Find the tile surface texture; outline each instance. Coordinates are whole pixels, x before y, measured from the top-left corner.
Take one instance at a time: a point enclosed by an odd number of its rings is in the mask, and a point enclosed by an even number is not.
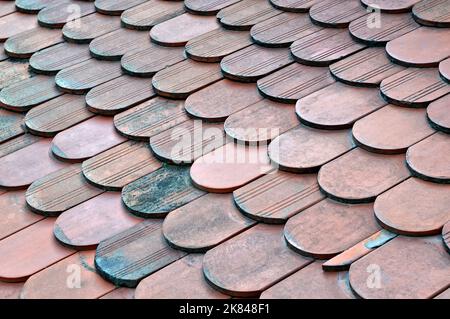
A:
[[[0,1],[0,298],[80,299],[220,299],[248,297],[268,299],[450,298],[450,0],[41,0]]]

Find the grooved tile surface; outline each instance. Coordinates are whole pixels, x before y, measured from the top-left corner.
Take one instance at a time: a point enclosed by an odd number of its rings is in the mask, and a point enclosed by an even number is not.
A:
[[[37,180],[27,189],[26,196],[27,203],[34,212],[46,216],[56,216],[73,207],[104,192],[88,184],[82,176],[81,165],[74,164],[47,175]]]
[[[39,11],[37,17],[39,25],[46,27],[53,28],[62,28],[67,22],[75,20],[95,12],[95,7],[93,3],[89,1],[73,1],[69,2],[63,1],[47,7]]]
[[[185,47],[186,49],[186,55],[191,59],[202,62],[219,62],[224,57],[234,52],[251,45],[252,41],[247,31],[233,31],[222,28],[219,28],[194,38],[188,42]]]
[[[205,192],[194,187],[189,177],[189,167],[165,165],[162,168],[143,177],[125,186],[122,191],[122,199],[127,208],[134,214],[143,218],[156,217],[164,217],[171,211],[182,206],[199,197],[205,194]]]
[[[161,163],[157,161],[151,153],[147,145],[143,143],[134,141],[127,141],[83,162],[82,166],[83,170],[83,174],[89,182],[100,188],[108,190],[121,190],[125,185],[158,169],[161,167]]]
[[[185,12],[183,2],[179,1],[150,0],[124,11],[121,16],[122,23],[128,28],[142,30],[150,30],[153,26],[182,14]]]
[[[96,269],[103,277],[117,285],[128,287],[136,287],[140,280],[173,262],[183,257],[186,253],[170,248],[164,240],[161,229],[161,221],[157,220],[146,220],[100,243],[96,250],[95,263]]]
[[[359,86],[379,87],[381,81],[405,69],[406,68],[390,62],[387,56],[384,48],[371,47],[361,51],[330,65],[330,73],[339,81],[350,85]]]
[[[322,200],[325,197],[321,194],[317,180],[317,175],[314,174],[300,175],[282,172],[276,172],[266,175],[233,192],[234,201],[242,213],[251,218],[262,222],[271,223],[285,223],[289,218]]]
[[[155,93],[153,92],[151,79],[147,79],[132,77],[127,75],[123,75],[112,80],[97,86],[91,90],[86,95],[86,104],[89,110],[95,113],[107,115],[111,115],[130,108],[154,97]]]
[[[0,298],[132,299],[137,298],[223,299],[233,297],[261,297],[265,299],[449,298],[450,180],[450,0],[247,0],[0,0]]]
[[[171,100],[159,97],[155,98],[150,100],[121,113],[117,114],[114,118],[114,124],[117,131],[122,135],[130,139],[148,141],[148,138],[172,127],[189,119],[184,109],[184,101],[179,101]]]

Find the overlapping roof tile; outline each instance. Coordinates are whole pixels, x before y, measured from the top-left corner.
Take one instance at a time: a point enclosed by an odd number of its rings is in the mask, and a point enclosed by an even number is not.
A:
[[[184,0],[82,1],[18,0],[0,2],[0,283],[0,298],[79,298],[102,299],[259,297],[264,298],[450,298],[450,28],[450,0]],[[72,272],[82,277],[82,286]]]

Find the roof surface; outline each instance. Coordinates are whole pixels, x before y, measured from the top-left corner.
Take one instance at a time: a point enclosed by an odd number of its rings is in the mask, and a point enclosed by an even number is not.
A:
[[[219,298],[242,297],[285,298],[450,298],[450,0],[197,0],[175,1],[151,0],[106,0],[86,1],[50,0],[0,1],[0,285],[0,298]]]

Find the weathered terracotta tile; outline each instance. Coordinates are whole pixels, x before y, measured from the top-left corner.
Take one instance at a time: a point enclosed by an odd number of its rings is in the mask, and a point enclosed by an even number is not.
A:
[[[109,149],[127,140],[115,131],[111,118],[107,117],[96,116],[59,133],[53,138],[52,147],[52,152],[57,158],[65,161],[78,162],[82,161]]]
[[[52,235],[52,231],[54,222],[54,218],[46,218],[4,239],[0,243],[0,252],[3,257],[0,261],[0,280],[10,282],[22,282],[35,273],[73,254],[74,251],[59,245]]]
[[[232,53],[251,45],[252,43],[251,39],[247,31],[234,31],[225,29],[221,27],[194,38],[186,44],[186,55],[191,59],[202,62],[219,62],[224,57]]]
[[[4,49],[7,55],[14,58],[29,58],[36,52],[59,43],[63,42],[62,34],[60,30],[50,29],[41,27],[37,27],[18,34],[10,37],[6,41],[4,45]]]
[[[111,292],[101,297],[100,299],[115,299],[119,300],[124,299],[124,300],[129,299],[134,299],[134,297],[135,289],[131,288],[120,287],[122,288],[117,288]]]
[[[214,30],[220,27],[215,17],[199,16],[186,13],[160,23],[151,29],[150,36],[153,42],[165,46],[184,46],[189,40],[213,30]]]
[[[450,43],[448,40],[450,36],[450,30],[442,28],[433,28],[421,27],[389,42],[386,47],[386,51],[390,58],[392,60],[399,64],[412,67],[434,67],[438,66],[439,62],[450,56]],[[417,47],[417,43],[421,43],[421,45]]]
[[[227,135],[239,141],[250,142],[266,142],[271,140],[288,130],[298,125],[298,120],[294,112],[294,108],[290,105],[279,103],[265,99],[229,116],[225,122],[224,128]]]
[[[313,5],[310,9],[309,13],[312,21],[317,24],[325,27],[346,28],[350,22],[367,14],[367,12],[361,5],[360,0],[324,0]]]
[[[21,293],[21,299],[95,299],[115,289],[114,285],[104,280],[96,273],[94,263],[95,251],[79,252],[70,256],[31,276],[26,282]]]
[[[341,82],[355,86],[361,86],[378,87],[381,83],[381,81],[405,69],[405,68],[389,61],[386,55],[384,47],[370,47],[330,65],[330,72],[335,78]]]
[[[86,250],[95,249],[100,242],[109,238],[137,224],[142,220],[128,213],[124,206],[123,206],[120,193],[112,192],[105,192],[70,209],[61,214],[56,220],[54,228],[54,235],[64,246],[71,247],[78,250]]]
[[[135,295],[135,299],[225,299],[229,297],[218,292],[208,285],[203,276],[202,267],[203,255],[197,254],[193,254],[185,257],[177,261],[163,269],[141,281],[136,289]],[[171,280],[166,279],[171,278]]]
[[[121,63],[123,71],[134,76],[145,77],[150,77],[164,68],[175,64],[185,59],[184,47],[165,47],[150,43],[149,46],[142,50],[129,52],[124,55],[121,60]]]
[[[252,45],[227,56],[222,60],[220,66],[224,76],[233,80],[247,82],[255,82],[259,79],[293,62],[293,61],[288,48],[266,48],[256,45]]]
[[[162,168],[139,179],[125,186],[122,191],[122,199],[127,208],[135,215],[143,218],[154,217],[164,217],[171,211],[184,205],[205,194],[204,192],[194,187],[191,182],[189,176],[189,167],[168,165],[164,165]]]
[[[37,52],[32,55],[30,59],[30,66],[33,71],[37,73],[48,74],[55,74],[61,70],[75,65],[90,59],[91,58],[88,45],[76,44],[65,42]]]
[[[410,178],[377,197],[374,208],[376,217],[383,227],[395,233],[413,236],[423,236],[440,234],[443,226],[450,218],[450,212],[447,210],[450,205],[450,199],[448,195],[450,190],[450,185],[442,185],[435,183],[431,183],[414,178]]]
[[[24,129],[23,125],[24,117],[22,114],[8,111],[0,108],[0,142],[2,143],[24,133]]]
[[[268,174],[233,192],[234,200],[237,206],[243,214],[253,219],[266,223],[271,223],[275,224],[284,223],[291,217],[298,213],[322,200],[325,197],[320,192],[316,174],[300,175],[277,171],[273,173]]]
[[[218,12],[217,17],[222,25],[226,28],[236,30],[249,30],[254,25],[283,12],[274,8],[268,1],[260,0],[244,0],[223,9]]]
[[[136,51],[150,45],[150,40],[147,32],[121,28],[96,38],[89,44],[90,51],[91,55],[98,59],[109,60],[120,60],[122,56],[128,52]]]
[[[26,61],[22,60],[8,60],[0,62],[0,89],[5,88],[22,80],[27,79],[32,76],[31,72],[29,70],[29,65]]]
[[[385,244],[389,241],[396,237],[397,235],[388,231],[383,229],[384,230],[379,231],[338,255],[330,259],[323,264],[322,267],[324,271],[337,271],[348,270],[353,262],[354,262],[378,248]]]
[[[37,27],[37,23],[35,15],[26,14],[18,12],[14,12],[14,13],[4,16],[0,18],[0,41],[3,42],[7,40],[8,38],[26,31]]]
[[[450,183],[450,167],[448,164],[450,160],[450,137],[444,133],[439,132],[433,135],[410,147],[407,152],[406,157],[406,162],[412,174],[422,179],[440,183]]]
[[[255,85],[251,83],[238,83],[226,79],[220,81],[208,86],[203,89],[192,94],[185,100],[185,109],[191,116],[205,120],[209,122],[222,122],[230,115],[251,105],[262,100],[262,96],[259,95]]]
[[[156,73],[152,80],[154,90],[159,95],[170,98],[179,99],[184,99],[191,94],[219,80],[223,77],[218,64],[214,63],[205,63],[189,60],[185,60],[176,64],[166,68]]]
[[[85,106],[85,96],[65,94],[37,106],[28,111],[25,117],[25,123],[27,130],[36,135],[47,137],[51,137],[64,130],[70,127],[94,116]]]
[[[140,223],[133,227],[106,240],[101,242],[96,251],[95,264],[97,270],[102,276],[116,285],[128,287],[136,287],[140,280],[173,262],[185,256],[185,252],[173,249],[168,246],[163,237],[161,228],[162,222],[159,220],[150,219]]]
[[[150,100],[128,110],[118,114],[114,118],[114,124],[118,132],[122,135],[131,139],[148,141],[148,138],[181,123],[189,119],[184,109],[184,102],[165,99],[160,97],[157,97]]]
[[[439,236],[418,238],[399,236],[380,248],[352,264],[349,273],[350,284],[353,290],[358,296],[368,299],[417,299],[432,298],[447,288],[450,282],[450,256],[445,251]]]
[[[105,83],[99,85],[89,91],[86,96],[86,105],[89,110],[95,113],[107,115],[112,115],[137,105],[155,96],[152,87],[152,80],[150,79],[132,77],[127,75],[123,75]]]
[[[393,14],[374,12],[369,14],[351,22],[349,26],[349,30],[352,36],[364,43],[370,45],[382,45],[420,27],[414,20],[410,13],[398,14]]]
[[[16,11],[15,2],[11,1],[2,1],[0,4],[0,16],[4,16],[15,12]]]
[[[409,173],[405,164],[405,157],[403,154],[397,155],[382,155],[368,152],[359,148],[356,148],[320,168],[318,179],[321,188],[330,198],[349,203],[361,203],[374,201],[377,196],[387,190],[409,177]]]
[[[308,12],[311,7],[316,3],[320,1],[321,0],[269,0],[270,2],[274,7],[284,11],[293,12]]]
[[[346,29],[322,28],[316,32],[302,38],[294,42],[291,46],[291,51],[295,60],[303,64],[318,66],[326,66],[340,59],[344,58],[365,48],[363,44],[354,41]]]
[[[97,13],[94,13],[69,22],[65,24],[62,30],[64,38],[66,41],[78,43],[88,43],[95,38],[120,28],[121,21],[119,17],[101,14]]]
[[[309,264],[311,260],[300,255],[290,250],[287,246],[282,235],[282,226],[268,225],[259,224],[207,252],[203,261],[203,271],[206,279],[213,287],[222,292],[235,297],[255,297],[274,284]]]
[[[284,235],[290,248],[303,255],[320,259],[328,259],[337,255],[343,252],[380,229],[380,227],[373,216],[373,205],[369,204],[351,205],[343,204],[327,199],[303,211],[299,214],[289,219],[284,229]]]
[[[371,88],[355,87],[339,83],[335,83],[298,100],[296,107],[296,112],[301,122],[311,127],[327,129],[338,129],[351,128],[354,122],[368,114],[386,105],[386,102],[380,97],[378,88]]]
[[[28,189],[26,193],[26,201],[32,211],[45,216],[56,216],[67,210],[102,193],[103,191],[88,184],[82,175],[81,166],[76,163],[65,168],[50,174],[35,181]]]
[[[147,144],[134,141],[127,141],[83,162],[82,166],[83,170],[83,174],[89,182],[98,187],[107,190],[113,190],[120,191],[126,185],[160,168],[162,164],[154,158],[149,149]]]
[[[192,181],[198,188],[206,190],[209,192],[224,193],[228,193],[246,184],[268,172],[272,169],[267,153],[267,146],[252,146],[232,143],[228,143],[222,147],[196,160],[192,166],[190,172]]]
[[[54,4],[63,1],[61,0],[17,0],[16,2],[15,0],[16,7],[19,11],[29,13],[36,13],[45,8]]]
[[[165,238],[172,247],[189,252],[204,252],[214,247],[250,227],[257,223],[256,222],[243,216],[237,209],[234,204],[232,197],[228,194],[215,194],[209,193],[171,212],[165,219],[163,225],[163,233]]]
[[[370,6],[378,9],[382,12],[397,13],[406,12],[410,11],[414,4],[418,3],[421,0],[361,0],[362,4],[365,6]]]
[[[414,19],[418,22],[423,25],[437,27],[450,27],[450,0],[434,0],[432,1],[420,1],[414,5],[413,9],[413,13]]]
[[[4,108],[15,111],[22,112],[26,111],[39,104],[45,102],[61,95],[62,94],[57,88],[55,84],[55,78],[53,77],[41,75],[37,75],[26,79],[22,80],[7,87],[2,89],[0,92],[0,105]]]
[[[448,82],[450,82],[450,59],[446,59],[439,64],[439,68],[440,74],[443,78],[445,80]]]
[[[321,166],[355,147],[351,137],[351,132],[348,130],[318,130],[301,125],[280,135],[280,136],[273,140],[269,147],[268,151],[270,159],[277,164],[281,170],[289,171],[299,173],[313,172],[318,171]]]
[[[190,119],[150,138],[150,148],[157,158],[165,162],[177,164],[188,164],[193,162],[198,158],[222,146],[227,142],[222,123],[217,124],[204,122],[200,120],[194,120]]]
[[[6,188],[25,188],[33,182],[38,179],[67,166],[66,164],[56,160],[50,153],[51,139],[40,139],[39,141],[10,154],[0,158],[0,186]]]
[[[40,140],[40,138],[36,136],[29,134],[23,134],[18,136],[0,144],[0,158],[7,155],[17,151]]]
[[[122,13],[121,18],[123,24],[127,29],[150,30],[153,26],[182,14],[185,12],[184,7],[184,2],[179,1],[150,0],[127,10]]]
[[[312,23],[308,14],[289,13],[285,12],[257,24],[252,27],[250,33],[254,42],[263,46],[274,47],[287,47],[295,41],[312,33],[316,32],[321,29]]]
[[[409,68],[381,81],[381,93],[385,100],[386,100],[390,103],[402,106],[417,107],[426,107],[428,104],[450,92],[450,85],[446,84],[440,77],[437,69],[433,68],[420,69],[418,68]]]
[[[438,130],[442,131],[446,133],[450,133],[450,95],[447,95],[431,103],[427,108],[427,115],[430,123],[432,127]]]
[[[450,222],[448,222],[444,225],[442,233],[443,241],[448,252],[450,252]]]
[[[126,10],[146,2],[148,0],[96,0],[95,3],[95,7],[98,12],[109,15],[119,15]]]
[[[87,92],[94,87],[114,79],[122,75],[120,62],[102,61],[91,59],[64,69],[58,72],[55,78],[56,84],[60,90],[73,94],[82,94]]]
[[[385,154],[394,154],[405,153],[409,147],[435,132],[428,124],[425,109],[406,108],[392,105],[388,105],[380,109],[359,120],[354,124],[352,132],[356,143],[361,147],[369,151]]]
[[[95,7],[93,2],[84,1],[70,2],[63,1],[56,4],[53,4],[44,8],[45,9],[40,10],[37,16],[39,25],[46,27],[55,28],[61,28],[68,22],[82,17],[91,14],[95,12]]]
[[[201,15],[214,15],[224,8],[234,4],[241,0],[224,0],[220,1],[200,0],[186,0],[185,5],[186,9],[190,12]]]
[[[329,69],[324,67],[311,67],[297,63],[293,63],[277,71],[257,81],[258,91],[265,97],[278,102],[287,103],[296,103],[297,100],[327,86],[335,82],[329,71]]]
[[[353,299],[354,297],[348,284],[348,272],[324,272],[321,267],[322,263],[318,261],[316,261],[278,283],[266,290],[261,295],[261,299]]]
[[[20,293],[23,287],[23,283],[14,283],[0,282],[0,297],[1,299],[12,300],[19,299],[20,297]]]
[[[0,240],[15,233],[43,219],[44,217],[33,213],[27,208],[25,198],[25,191],[19,190],[21,191],[11,191],[0,194],[0,210],[2,213],[2,217],[0,220]]]

